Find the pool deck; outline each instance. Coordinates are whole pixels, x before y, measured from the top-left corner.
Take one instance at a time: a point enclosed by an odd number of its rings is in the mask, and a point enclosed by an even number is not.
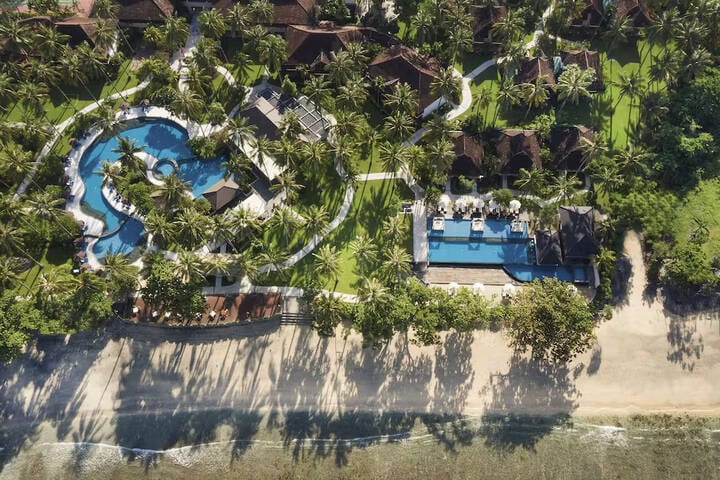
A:
[[[413,207],[413,260],[416,265],[427,265],[429,253],[428,242],[428,231],[424,220],[427,216],[426,208],[422,200],[415,200]]]
[[[491,285],[520,284],[507,274],[502,267],[462,267],[440,266],[429,266],[422,279],[432,285],[441,285],[453,283],[466,286],[471,286],[476,283],[487,285]]]

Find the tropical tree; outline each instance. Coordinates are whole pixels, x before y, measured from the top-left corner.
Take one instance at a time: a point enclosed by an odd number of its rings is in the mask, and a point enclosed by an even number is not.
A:
[[[189,190],[189,183],[180,178],[175,171],[163,177],[163,183],[160,187],[160,199],[165,207],[169,209],[175,209],[182,205],[183,201]]]
[[[253,176],[253,164],[249,157],[244,152],[240,151],[241,152],[233,152],[229,154],[227,159],[222,165],[225,170],[225,179],[232,177],[239,183],[248,183]]]
[[[448,67],[448,68],[441,70],[438,75],[433,81],[431,85],[431,89],[433,92],[442,96],[450,102],[457,104],[459,103],[462,95],[462,84],[461,77],[455,74],[455,71],[453,67]]]
[[[227,25],[226,20],[220,10],[212,8],[214,9],[204,10],[198,15],[198,21],[200,25],[200,30],[202,35],[215,39],[220,39],[227,32]]]
[[[418,110],[418,99],[417,92],[406,83],[402,82],[398,82],[392,87],[392,91],[385,96],[384,103],[386,107],[392,111],[401,111],[408,115],[412,115]]]
[[[399,169],[405,162],[407,158],[407,149],[401,143],[397,142],[384,141],[379,147],[379,157],[382,163],[384,171],[389,172],[397,172]]]
[[[193,89],[185,89],[178,92],[175,96],[170,106],[173,111],[182,117],[188,119],[197,119],[199,116],[204,104],[200,96]]]
[[[241,147],[243,147],[251,142],[254,138],[257,129],[256,125],[249,123],[247,117],[238,115],[230,119],[228,123],[228,129],[233,139],[238,142]]]
[[[370,267],[377,261],[378,254],[378,250],[372,239],[365,235],[361,234],[349,243],[349,248],[353,255],[359,268],[360,274],[363,277]]]
[[[257,280],[259,266],[258,257],[246,251],[239,254],[232,255],[229,267],[230,274],[233,278],[240,279],[247,277],[251,282]],[[276,253],[276,251],[264,251],[262,258],[269,261],[269,263],[277,267],[282,262],[284,257]]]
[[[125,299],[137,288],[138,280],[139,268],[130,264],[126,255],[109,253],[104,257],[104,263],[105,277],[110,285],[109,289],[117,299]]]
[[[327,144],[321,141],[314,141],[304,143],[301,148],[301,157],[302,155],[304,169],[312,173],[317,176],[323,172],[328,164],[328,151]]]
[[[398,109],[386,117],[383,127],[386,137],[390,140],[398,142],[410,136],[414,131],[414,125],[412,117],[407,113],[402,110]]]
[[[404,280],[410,275],[411,271],[410,263],[412,260],[411,256],[407,253],[406,249],[397,244],[393,244],[384,254],[382,268],[390,284],[398,284]]]
[[[522,35],[524,24],[524,20],[517,9],[508,9],[507,14],[493,24],[492,29],[493,36],[496,36],[508,43],[518,40]]]
[[[144,147],[135,144],[135,139],[126,136],[122,136],[118,138],[118,146],[112,149],[113,152],[119,155],[118,159],[125,174],[136,175],[144,175],[146,170],[146,163],[138,154],[144,151]]]
[[[167,18],[163,28],[164,36],[164,45],[169,49],[178,48],[185,44],[189,37],[189,25],[185,17],[181,16],[171,16]]]
[[[400,243],[404,239],[408,229],[408,225],[404,216],[400,215],[394,215],[388,217],[383,221],[382,230],[385,238],[391,243]]]
[[[0,294],[5,289],[12,288],[21,283],[21,278],[18,272],[21,269],[18,261],[15,257],[0,256]]]
[[[337,102],[339,102],[339,105],[347,109],[352,112],[358,111],[367,99],[369,84],[361,78],[352,78],[338,88]]]
[[[318,110],[327,103],[330,98],[331,91],[328,80],[324,76],[314,75],[309,78],[305,84],[303,91],[316,108]]]
[[[342,301],[333,294],[326,294],[320,293],[310,304],[310,309],[313,319],[313,327],[321,337],[330,337],[334,335],[336,326],[342,321],[344,311]]]
[[[570,198],[577,193],[579,184],[578,178],[573,175],[568,175],[568,173],[564,171],[559,174],[555,179],[554,183],[551,186],[552,195],[566,204]]]
[[[329,213],[324,205],[313,205],[306,211],[306,219],[305,228],[307,232],[313,236],[324,234],[327,232],[329,225]]]
[[[534,83],[529,83],[521,84],[521,93],[524,103],[529,107],[526,113],[526,117],[529,114],[530,110],[539,108],[547,102],[549,95],[547,85],[542,78],[538,78]]]
[[[258,46],[258,53],[260,61],[265,64],[271,74],[275,75],[279,73],[282,65],[286,58],[286,53],[287,47],[284,39],[276,35],[268,35],[261,40]]]
[[[26,151],[19,145],[11,141],[9,142],[0,142],[0,177],[8,179],[12,183],[20,182],[33,168],[31,152]]]
[[[541,194],[547,187],[547,175],[545,170],[532,168],[530,169],[521,168],[519,172],[520,174],[519,178],[513,184],[521,190],[521,191],[536,195]]]
[[[190,248],[195,248],[205,242],[209,234],[210,223],[205,215],[192,208],[185,208],[175,218],[174,222],[178,233],[179,241]]]
[[[358,299],[363,303],[367,303],[371,309],[389,300],[390,298],[388,291],[379,280],[373,277],[369,278],[366,277],[361,280],[361,284],[358,290]]]
[[[571,64],[566,66],[564,70],[559,77],[556,87],[558,93],[558,97],[562,102],[559,108],[561,111],[569,100],[571,104],[576,104],[583,98],[591,98],[592,95],[588,89],[595,80],[595,72],[591,69],[581,69],[577,64]]]
[[[284,206],[281,206],[274,209],[273,213],[267,221],[270,227],[278,231],[280,235],[283,239],[286,247],[289,245],[290,239],[297,229],[305,223],[304,218],[288,207]]]
[[[340,260],[339,253],[335,247],[326,243],[319,248],[313,255],[314,259],[313,273],[319,278],[323,279],[330,277],[337,283],[340,272]]]
[[[331,62],[325,66],[331,82],[338,86],[345,85],[348,81],[350,79],[356,75],[355,68],[356,67],[355,63],[347,51],[340,51],[340,52],[332,54]]]
[[[193,252],[185,250],[181,250],[177,256],[177,267],[176,274],[183,283],[197,283],[203,280],[206,270],[203,260]]]
[[[270,186],[270,190],[274,192],[284,192],[286,203],[293,203],[297,198],[300,191],[304,186],[297,181],[295,173],[289,170],[287,170],[277,177],[277,182]]]
[[[177,236],[177,230],[175,224],[170,220],[160,211],[152,209],[145,219],[143,223],[145,229],[148,234],[152,236],[153,242],[161,248],[167,247],[169,243]]]

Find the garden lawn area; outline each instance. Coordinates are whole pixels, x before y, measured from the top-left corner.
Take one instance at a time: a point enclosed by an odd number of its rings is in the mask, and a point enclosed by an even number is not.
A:
[[[75,110],[79,110],[92,103],[97,99],[101,99],[116,93],[133,87],[139,84],[140,80],[130,68],[132,60],[128,58],[120,67],[118,77],[115,81],[104,83],[98,82],[86,83],[87,89],[81,85],[79,87],[63,86],[62,92],[57,88],[50,88],[48,96],[43,103],[47,121],[55,124],[59,123],[74,114]],[[2,116],[2,120],[9,121],[23,121],[26,112],[18,102],[9,107],[8,111]],[[72,104],[71,106],[66,99],[65,95],[69,98]]]
[[[333,164],[324,172],[319,175],[312,175],[308,178],[297,178],[304,187],[300,192],[297,201],[292,204],[291,208],[306,218],[308,209],[314,205],[323,205],[327,209],[330,222],[338,214],[346,191],[346,185],[336,172]],[[263,239],[269,244],[279,248],[292,254],[305,246],[313,236],[300,225],[287,239],[277,230],[265,227],[263,231]]]
[[[413,199],[412,193],[402,180],[378,180],[366,182],[360,182],[356,190],[351,208],[344,222],[326,237],[322,244],[331,243],[340,253],[341,271],[336,285],[334,280],[328,280],[324,288],[346,293],[356,293],[361,279],[358,265],[349,247],[349,243],[360,234],[368,235],[376,243],[382,255],[383,247],[390,239],[386,239],[382,231],[382,224],[385,219],[399,211],[400,201]],[[313,257],[311,253],[294,266],[282,272],[274,272],[259,282],[271,285],[293,285],[298,286],[307,285],[313,276]],[[400,240],[410,254],[412,250],[412,215],[406,215],[407,228],[405,236]],[[381,263],[379,260],[373,270],[378,269]]]
[[[470,52],[464,54],[462,58],[458,59],[454,64],[454,67],[464,75],[468,73],[480,65],[484,62],[492,58],[492,56],[487,54],[483,54],[474,52]]]
[[[701,224],[707,228],[709,233],[708,238],[702,248],[709,259],[720,252],[720,179],[714,179],[701,181],[696,188],[686,196],[682,205],[678,210],[674,224],[675,228],[674,233],[675,241],[679,244],[687,243],[690,235]]]
[[[620,149],[626,146],[636,128],[640,111],[638,99],[621,96],[619,87],[620,73],[627,75],[639,72],[646,87],[650,86],[649,72],[653,55],[657,56],[661,53],[662,47],[650,44],[647,40],[639,40],[634,43],[623,44],[613,47],[612,53],[607,54],[607,45],[601,41],[594,42],[591,47],[601,52],[601,59],[603,82],[606,87],[604,92],[596,96],[590,104],[568,105],[557,114],[558,123],[580,124],[584,122],[600,128],[614,149]],[[666,89],[664,84],[652,84],[653,89]]]
[[[33,264],[29,270],[20,274],[21,281],[16,288],[17,293],[22,296],[35,293],[39,285],[41,273],[56,269],[63,269],[70,274],[72,267],[72,257],[73,253],[72,248],[65,248],[58,246],[54,246],[50,247],[46,245],[41,258],[36,258],[43,267],[42,269],[37,265]]]

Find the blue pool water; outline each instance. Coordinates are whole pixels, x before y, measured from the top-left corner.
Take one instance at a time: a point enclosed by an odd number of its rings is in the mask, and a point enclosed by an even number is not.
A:
[[[130,137],[149,154],[159,159],[171,159],[177,162],[179,175],[190,184],[193,194],[196,198],[223,176],[224,170],[221,165],[225,158],[221,157],[202,159],[195,157],[187,145],[188,135],[185,129],[173,122],[161,119],[149,119],[128,122],[124,129],[109,138],[100,137],[84,152],[79,164],[79,173],[86,187],[82,201],[85,207],[92,211],[105,222],[104,232],[112,234],[98,241],[94,250],[99,259],[108,251],[130,252],[139,241],[143,233],[142,225],[138,226],[139,222],[125,222],[127,215],[117,211],[106,202],[101,192],[103,176],[99,173],[103,161],[116,161],[120,156],[112,150],[118,147],[118,137]],[[168,174],[173,168],[169,162],[163,162],[169,166]],[[117,229],[122,225],[122,230]]]
[[[130,254],[135,247],[140,244],[144,230],[142,223],[136,219],[130,217],[114,232],[99,239],[93,247],[93,251],[98,258],[102,258],[109,253],[113,253]]]
[[[171,174],[175,171],[175,167],[174,166],[171,162],[167,161],[158,161],[155,168],[160,173],[164,176],[167,176]]]
[[[533,250],[526,223],[522,232],[510,232],[510,220],[485,219],[484,232],[472,232],[470,219],[445,219],[445,227],[443,231],[432,230],[432,219],[428,219],[429,253],[429,263],[495,265],[502,266],[510,276],[519,281],[528,282],[534,279],[550,277],[570,282],[580,282],[585,283],[589,281],[588,270],[585,266],[551,265],[536,265],[529,255]]]

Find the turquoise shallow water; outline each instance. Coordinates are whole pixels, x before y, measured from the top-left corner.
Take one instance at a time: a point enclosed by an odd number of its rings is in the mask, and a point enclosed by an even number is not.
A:
[[[130,253],[140,241],[145,231],[139,221],[128,221],[128,217],[125,213],[116,211],[102,196],[101,188],[103,177],[100,172],[103,161],[116,161],[120,156],[112,150],[117,149],[119,137],[128,137],[135,140],[136,145],[141,146],[145,152],[159,159],[171,159],[178,163],[178,174],[189,183],[194,197],[198,197],[210,186],[219,180],[225,172],[221,165],[225,158],[221,156],[209,159],[197,158],[187,146],[188,135],[185,129],[173,122],[161,119],[148,119],[128,122],[122,130],[110,137],[102,137],[95,142],[84,152],[79,165],[79,175],[83,178],[86,188],[82,201],[84,206],[96,213],[105,223],[104,235],[95,245],[94,252],[101,259],[107,252]],[[164,162],[170,168],[161,170],[163,174],[170,173],[173,167],[169,162]]]

